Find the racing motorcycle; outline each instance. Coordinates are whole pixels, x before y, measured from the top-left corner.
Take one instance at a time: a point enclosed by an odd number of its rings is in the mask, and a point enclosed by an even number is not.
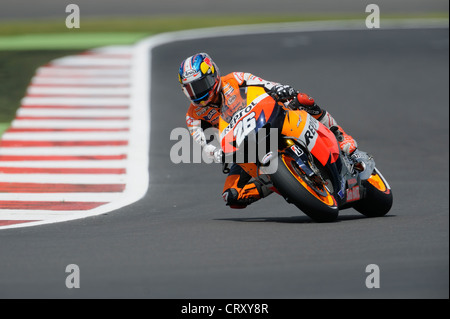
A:
[[[294,108],[292,102],[278,102],[260,87],[249,86],[240,89],[239,103],[233,103],[234,109],[227,105],[223,105],[219,125],[220,142],[226,163],[234,162],[239,165],[253,178],[266,183],[271,182],[276,190],[287,202],[295,205],[315,222],[330,222],[335,220],[342,209],[353,208],[367,217],[380,217],[388,213],[393,203],[392,191],[387,181],[376,167],[373,157],[368,153],[358,150],[350,156],[345,155],[340,149],[338,142],[340,136],[337,127],[329,129],[304,110]],[[247,154],[249,149],[258,149],[258,154],[265,154],[249,161]]]

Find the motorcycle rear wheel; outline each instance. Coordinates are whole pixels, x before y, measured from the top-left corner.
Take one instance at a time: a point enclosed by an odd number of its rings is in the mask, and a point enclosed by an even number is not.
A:
[[[304,174],[293,159],[285,154],[278,155],[278,167],[276,172],[270,175],[272,181],[275,187],[286,200],[296,206],[315,222],[332,222],[338,217],[339,211],[336,200],[326,187],[320,187],[311,182],[309,178]]]
[[[393,204],[393,198],[392,191],[384,178],[379,171],[375,168],[374,172],[368,180],[362,181],[362,185],[365,187],[366,191],[365,197],[359,201],[353,204],[353,208],[362,214],[368,217],[381,217],[387,214],[390,210]]]

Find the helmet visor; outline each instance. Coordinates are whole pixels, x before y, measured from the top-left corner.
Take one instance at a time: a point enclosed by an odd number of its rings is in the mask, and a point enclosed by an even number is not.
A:
[[[200,101],[208,97],[210,92],[214,87],[216,80],[216,74],[209,74],[199,80],[195,81],[183,85],[187,93],[192,101],[195,102]]]

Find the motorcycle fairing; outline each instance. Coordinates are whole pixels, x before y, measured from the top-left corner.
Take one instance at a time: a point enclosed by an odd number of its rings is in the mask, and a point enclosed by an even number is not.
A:
[[[276,118],[279,112],[275,101],[265,92],[263,88],[256,87],[241,88],[241,98],[244,100],[238,104],[234,103],[233,107],[225,105],[222,109],[222,114],[219,121],[220,143],[223,151],[226,155],[237,151],[247,135],[251,132],[257,133],[259,129],[265,126]]]
[[[299,140],[306,145],[308,149],[320,162],[324,167],[328,162],[335,163],[339,158],[339,147],[337,143],[336,138],[333,133],[329,130],[321,123],[304,111],[288,111],[283,124],[282,135],[292,137]]]

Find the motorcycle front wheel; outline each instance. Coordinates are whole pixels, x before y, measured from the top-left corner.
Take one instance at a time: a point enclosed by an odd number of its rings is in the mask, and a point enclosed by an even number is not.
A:
[[[293,158],[283,153],[278,155],[278,167],[276,172],[270,175],[271,180],[275,187],[285,199],[288,202],[293,204],[311,218],[314,222],[332,222],[338,217],[339,211],[337,203],[334,197],[324,185],[322,185],[310,177],[305,175]]]

